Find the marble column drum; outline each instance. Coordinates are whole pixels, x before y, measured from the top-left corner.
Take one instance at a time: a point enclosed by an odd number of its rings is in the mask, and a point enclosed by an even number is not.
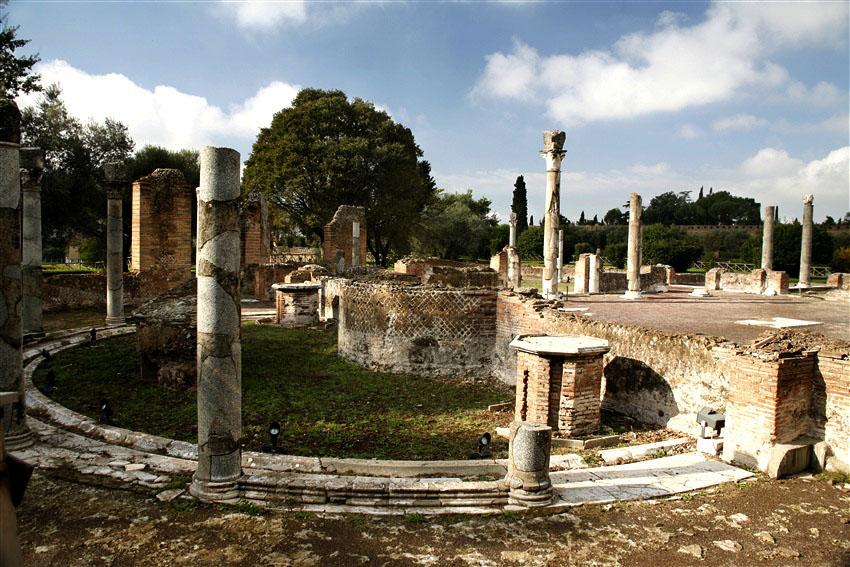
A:
[[[566,136],[563,131],[555,130],[549,130],[543,132],[544,142],[544,148],[541,152],[542,156],[546,161],[546,181],[547,179],[544,222],[544,266],[542,280],[542,295],[547,298],[556,297],[558,290],[557,270],[558,262],[558,235],[560,223],[560,177],[561,163],[566,152],[563,148]]]
[[[125,166],[118,162],[111,162],[104,165],[104,175],[106,184],[107,200],[107,305],[106,325],[121,325],[125,323],[123,299],[123,266],[124,262],[123,249],[122,191],[124,187],[128,182],[128,176]]]
[[[22,313],[24,337],[28,340],[43,336],[42,281],[42,232],[41,209],[41,180],[44,168],[43,153],[40,148],[21,148],[20,153],[20,168],[23,212],[22,221]]]
[[[799,280],[798,287],[810,287],[810,276],[811,266],[812,244],[813,220],[813,196],[810,194],[805,196],[803,201],[804,205],[803,212],[801,254]]]
[[[190,489],[191,494],[204,501],[235,501],[239,495],[237,482],[242,475],[240,442],[241,436],[240,249],[240,233],[238,203],[240,192],[240,157],[234,149],[207,147],[201,151],[200,172],[197,280],[197,338],[198,464]]]
[[[542,424],[519,421],[513,421],[510,426],[508,457],[508,472],[504,480],[509,491],[508,504],[523,507],[538,507],[550,505],[554,497],[549,472],[552,428]]]
[[[765,206],[764,211],[763,238],[762,247],[761,268],[765,270],[773,270],[773,251],[774,229],[774,220],[775,210],[774,206]]]
[[[624,297],[628,299],[634,299],[640,296],[640,274],[641,260],[642,200],[639,194],[633,192],[630,195],[630,203],[629,224],[627,258],[627,290]]]
[[[6,450],[13,451],[29,446],[33,441],[32,434],[26,422],[26,410],[23,386],[22,355],[23,326],[22,321],[22,285],[21,210],[22,202],[20,160],[20,127],[21,115],[14,101],[0,99],[0,392],[18,392],[17,400],[2,407],[2,422]]]

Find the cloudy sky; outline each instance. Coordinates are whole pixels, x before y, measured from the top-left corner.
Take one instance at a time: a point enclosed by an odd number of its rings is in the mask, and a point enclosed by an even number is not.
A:
[[[14,0],[8,5],[10,25],[20,25],[19,36],[33,40],[26,48],[42,57],[38,69],[45,83],[59,82],[69,111],[83,120],[114,117],[128,126],[138,148],[148,143],[175,149],[212,145],[234,147],[246,161],[258,131],[304,87],[344,90],[348,96],[370,100],[412,130],[441,188],[488,197],[503,218],[508,214],[514,179],[522,173],[529,187],[529,212],[538,219],[543,208],[544,162],[539,155],[543,129],[561,129],[568,133],[562,179],[562,213],[575,220],[583,210],[589,218],[625,203],[631,190],[642,194],[645,203],[661,192],[723,189],[780,207],[781,218],[801,217],[803,194],[814,193],[815,220],[843,216],[850,208],[850,157],[848,3],[554,2],[47,2]]]

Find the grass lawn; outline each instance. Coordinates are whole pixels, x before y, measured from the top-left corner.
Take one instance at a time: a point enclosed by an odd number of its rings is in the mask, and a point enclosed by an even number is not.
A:
[[[104,325],[106,316],[105,306],[104,308],[89,308],[52,312],[44,312],[43,317],[44,332],[48,333],[56,331],[86,327],[98,327]]]
[[[416,460],[423,459],[463,459],[474,447],[475,440],[486,430],[493,434],[493,451],[499,456],[505,456],[507,441],[495,436],[494,427],[511,422],[511,412],[488,413],[487,405],[513,400],[513,387],[488,381],[445,380],[372,372],[346,362],[336,356],[336,330],[264,328],[247,322],[242,328],[243,444],[248,450],[259,450],[268,440],[267,430],[269,422],[276,419],[282,426],[280,444],[296,455]],[[120,426],[192,442],[196,442],[196,394],[161,390],[156,383],[141,380],[134,336],[125,336],[63,351],[54,357],[56,387],[51,397],[69,408],[96,419],[100,398],[109,399]],[[43,365],[34,376],[35,385],[44,392],[46,370]]]

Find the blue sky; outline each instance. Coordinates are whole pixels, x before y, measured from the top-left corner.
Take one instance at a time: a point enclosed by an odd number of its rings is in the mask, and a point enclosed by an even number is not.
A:
[[[538,219],[543,208],[544,162],[539,155],[543,129],[566,130],[568,151],[562,174],[562,213],[576,220],[582,210],[589,218],[625,203],[631,190],[641,193],[646,204],[658,193],[714,187],[754,198],[763,205],[779,205],[781,218],[801,217],[803,194],[814,193],[815,218],[842,217],[850,208],[850,157],[848,3],[556,2],[42,2],[11,0],[8,20],[40,55],[44,82],[60,82],[68,109],[82,120],[112,117],[127,124],[138,148],[149,142],[175,149],[211,145],[235,147],[246,161],[259,128],[268,125],[274,112],[288,106],[299,87],[335,88],[375,103],[413,131],[440,187],[454,192],[468,189],[493,201],[493,210],[507,218],[515,176],[524,174],[529,190],[529,212]]]

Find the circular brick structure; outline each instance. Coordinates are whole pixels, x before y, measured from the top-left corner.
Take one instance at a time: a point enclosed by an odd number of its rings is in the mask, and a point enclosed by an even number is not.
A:
[[[319,292],[322,284],[306,283],[298,284],[275,284],[271,286],[275,290],[276,310],[276,323],[285,327],[306,327],[318,324],[319,320]]]

